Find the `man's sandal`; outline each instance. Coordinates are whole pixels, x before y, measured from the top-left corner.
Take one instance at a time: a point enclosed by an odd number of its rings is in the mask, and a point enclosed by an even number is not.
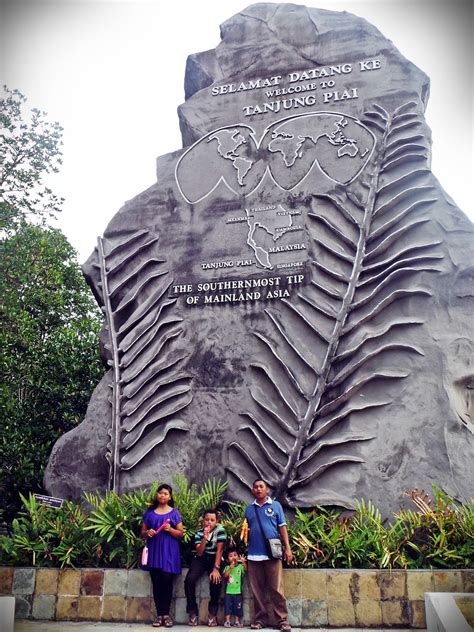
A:
[[[208,621],[208,627],[216,627],[219,625],[215,616],[209,616]]]
[[[169,615],[164,615],[163,618],[163,625],[168,628],[173,627],[174,623],[172,619]]]
[[[188,624],[190,626],[194,626],[192,627],[198,626],[198,618],[197,614],[193,614],[195,613],[189,615]]]
[[[291,626],[289,623],[285,622],[284,622],[280,624],[279,628],[281,632],[291,632]]]
[[[251,624],[250,628],[253,630],[262,630],[264,627],[262,623],[258,622]]]
[[[162,616],[157,616],[154,622],[152,623],[152,627],[161,627],[162,625]]]

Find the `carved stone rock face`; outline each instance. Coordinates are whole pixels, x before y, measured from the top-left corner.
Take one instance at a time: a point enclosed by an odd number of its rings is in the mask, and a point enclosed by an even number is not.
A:
[[[127,490],[182,473],[196,483],[212,476],[229,479],[231,497],[248,498],[252,480],[263,476],[285,505],[307,507],[321,504],[351,507],[357,497],[371,498],[386,514],[399,507],[404,489],[438,484],[461,499],[469,495],[474,473],[472,384],[473,226],[446,196],[430,170],[430,134],[423,117],[429,86],[427,78],[372,26],[356,16],[292,5],[260,4],[251,6],[221,25],[222,42],[216,49],[188,57],[185,103],[178,108],[185,149],[158,159],[156,184],[126,204],[111,221],[83,270],[107,319],[101,343],[111,369],[93,396],[85,421],[55,445],[44,481],[50,494],[76,497],[86,488]]]

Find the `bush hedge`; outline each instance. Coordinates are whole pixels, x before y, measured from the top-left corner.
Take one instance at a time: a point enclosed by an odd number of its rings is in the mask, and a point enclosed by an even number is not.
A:
[[[399,511],[390,522],[382,520],[380,512],[371,502],[360,501],[352,515],[342,514],[340,510],[317,507],[309,511],[298,510],[288,524],[289,538],[295,558],[294,565],[300,568],[464,568],[474,566],[474,503],[460,504],[435,486],[433,502],[421,491],[407,492],[417,509]],[[137,566],[142,541],[138,534],[143,513],[156,494],[157,483],[149,489],[120,495],[110,492],[103,497],[98,494],[84,493],[81,503],[65,501],[59,510],[38,505],[33,495],[22,497],[23,511],[12,523],[10,536],[0,536],[0,565],[30,565],[44,567],[107,567],[130,568]],[[200,526],[201,511],[209,507],[222,507],[221,521],[226,530],[229,542],[245,550],[245,544],[239,539],[246,505],[223,500],[227,484],[211,479],[200,488],[189,484],[183,476],[177,476],[174,482],[174,497],[186,528],[182,547],[183,563],[187,563],[191,555],[194,535]]]

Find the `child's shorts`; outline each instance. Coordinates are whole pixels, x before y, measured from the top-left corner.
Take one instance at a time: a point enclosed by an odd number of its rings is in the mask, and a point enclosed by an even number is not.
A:
[[[243,615],[243,599],[241,594],[225,594],[224,603],[224,612],[225,616],[233,615],[241,618]]]

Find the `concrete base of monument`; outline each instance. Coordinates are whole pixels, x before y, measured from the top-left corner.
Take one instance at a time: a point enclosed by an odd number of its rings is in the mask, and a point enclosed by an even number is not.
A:
[[[379,629],[390,627],[413,629],[426,629],[424,595],[429,592],[460,593],[474,593],[474,570],[413,571],[395,570],[314,570],[284,569],[284,588],[288,603],[289,621],[293,627]],[[0,571],[0,593],[16,597],[16,620],[88,622],[142,624],[150,624],[155,616],[149,573],[139,570],[111,569],[61,569],[10,568],[2,567]],[[187,622],[184,582],[187,568],[175,583],[171,614],[178,626]],[[196,593],[200,606],[200,622],[206,624],[209,595],[209,582],[201,578]],[[244,582],[244,624],[248,625],[253,618],[253,606],[248,582]],[[219,623],[223,621],[223,611],[221,606],[218,616]]]
[[[5,596],[1,595],[0,598],[0,614],[1,632],[13,632],[14,621],[15,601],[14,597],[10,596]]]
[[[473,630],[472,624],[474,623],[474,594],[458,593],[426,593],[425,597],[427,626],[428,632],[469,632]]]

